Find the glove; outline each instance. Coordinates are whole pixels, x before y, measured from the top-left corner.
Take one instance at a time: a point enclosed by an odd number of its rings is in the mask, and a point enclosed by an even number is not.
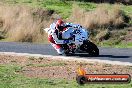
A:
[[[69,40],[64,40],[63,44],[64,43],[65,44],[69,43]]]

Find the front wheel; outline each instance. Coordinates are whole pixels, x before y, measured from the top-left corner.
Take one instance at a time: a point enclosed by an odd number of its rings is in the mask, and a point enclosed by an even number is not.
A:
[[[87,52],[87,54],[88,52],[90,56],[99,56],[99,50],[97,46],[93,43],[89,41],[85,41],[83,45],[82,43],[82,47],[81,45],[80,49]]]

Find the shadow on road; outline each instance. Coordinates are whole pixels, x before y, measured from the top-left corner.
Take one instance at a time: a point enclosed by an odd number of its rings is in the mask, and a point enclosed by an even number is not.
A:
[[[116,58],[130,58],[130,56],[121,56],[109,55],[100,55],[97,57],[103,57]]]
[[[100,55],[96,57],[102,57],[115,58],[130,58],[132,56],[121,56],[109,55]],[[75,54],[71,55],[68,56],[72,56],[83,57],[94,57],[89,55],[89,54]]]

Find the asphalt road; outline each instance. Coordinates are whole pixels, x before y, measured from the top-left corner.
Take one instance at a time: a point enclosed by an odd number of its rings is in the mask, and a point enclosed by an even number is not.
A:
[[[8,42],[0,42],[0,52],[10,52],[23,53],[38,54],[48,55],[52,55],[56,56],[58,55],[51,45],[49,44],[40,44],[24,43]],[[93,58],[101,60],[119,61],[123,62],[127,62],[132,63],[132,48],[128,49],[129,48],[99,48],[100,52],[100,53],[99,57],[91,57],[87,55],[83,54],[77,54],[73,57],[78,57],[78,59],[81,57],[85,57],[87,59],[91,59]]]

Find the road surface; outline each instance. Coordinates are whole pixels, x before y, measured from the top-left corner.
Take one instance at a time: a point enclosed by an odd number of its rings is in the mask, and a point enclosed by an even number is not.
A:
[[[57,56],[58,55],[51,45],[49,44],[40,44],[24,43],[8,42],[0,42],[0,52],[10,52],[23,53],[38,54],[46,55],[50,55]],[[103,47],[99,48],[100,52],[100,53],[99,57],[91,57],[87,55],[83,54],[78,54],[72,57],[78,57],[78,59],[81,59],[83,57],[87,59],[91,59],[95,58],[93,59],[104,60],[114,61],[127,62],[132,63],[132,48],[128,49],[129,48],[101,48]]]

